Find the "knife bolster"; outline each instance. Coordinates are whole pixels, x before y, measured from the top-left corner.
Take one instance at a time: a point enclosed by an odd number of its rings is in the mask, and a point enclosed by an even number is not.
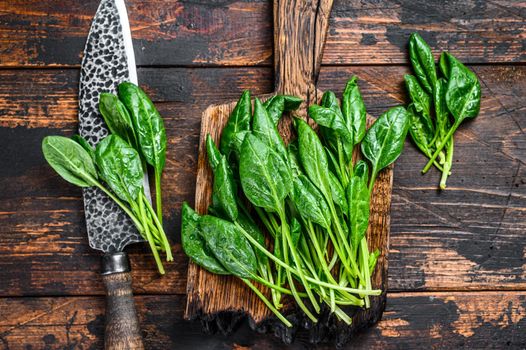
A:
[[[104,255],[102,259],[102,277],[106,291],[105,347],[106,350],[135,349],[139,350],[144,348],[142,337],[132,292],[132,281],[127,253],[120,252],[112,254],[110,253]]]
[[[102,258],[102,270],[101,275],[108,275],[116,273],[129,272],[131,271],[129,260],[127,253],[123,252],[117,252],[113,253],[105,253]]]

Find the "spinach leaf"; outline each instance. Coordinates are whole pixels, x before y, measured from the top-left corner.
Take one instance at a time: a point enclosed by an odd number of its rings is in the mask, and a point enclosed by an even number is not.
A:
[[[232,274],[240,278],[252,278],[257,272],[257,259],[252,247],[239,228],[230,222],[208,215],[200,217],[199,224],[200,229],[199,232],[204,240],[219,262]]]
[[[76,142],[68,138],[60,136],[46,136],[42,142],[42,149],[45,159],[54,170],[63,178],[67,181],[75,185],[82,187],[87,187],[94,186],[97,178],[97,172],[93,161],[89,153],[80,145]]]
[[[294,178],[293,190],[291,194],[291,198],[293,201],[298,212],[304,220],[309,220],[320,225],[321,226],[327,228],[331,226],[331,219],[329,207],[326,202],[323,196],[318,189],[305,175],[300,174]]]
[[[125,106],[116,95],[108,93],[101,93],[99,99],[99,110],[102,115],[107,126],[111,133],[119,136],[135,147],[138,147],[137,140],[134,129],[132,120]]]
[[[354,172],[353,175],[361,178],[366,180],[365,181],[369,180],[368,179],[368,167],[366,162],[362,160],[361,160],[357,162],[354,168]]]
[[[434,58],[430,48],[418,33],[414,33],[410,35],[409,46],[409,56],[414,71],[420,82],[427,93],[432,94],[437,80]]]
[[[446,98],[447,107],[455,119],[459,125],[465,118],[473,118],[477,116],[480,109],[481,91],[481,87],[476,75],[459,61],[451,55],[446,53],[449,61],[450,75],[445,98]]]
[[[351,178],[347,191],[347,195],[349,206],[349,210],[348,212],[351,231],[351,246],[356,255],[360,243],[366,232],[368,227],[370,210],[370,196],[367,184],[367,177],[356,173]]]
[[[333,173],[329,171],[328,176],[329,174],[329,184],[330,182],[332,196],[334,203],[338,205],[343,213],[347,216],[348,209],[347,197],[344,190],[337,177]]]
[[[301,237],[301,225],[297,219],[296,218],[292,218],[291,223],[291,229],[290,233],[291,237],[291,242],[293,247],[297,247],[300,239]]]
[[[300,106],[303,100],[299,98],[294,96],[284,95],[274,95],[265,101],[263,104],[269,114],[270,117],[274,124],[277,125],[282,116],[284,112],[287,112],[295,110]]]
[[[252,124],[252,133],[262,141],[264,142],[272,149],[285,159],[287,158],[286,151],[283,141],[278,131],[276,125],[272,121],[269,116],[266,109],[263,106],[260,100],[256,97],[254,104],[254,112]]]
[[[143,187],[143,171],[140,157],[136,150],[120,137],[116,135],[110,135],[98,143],[95,153],[97,165],[100,171],[101,176],[117,196],[130,203],[136,200]]]
[[[219,164],[214,171],[214,179],[212,197],[212,203],[214,208],[219,212],[220,216],[235,222],[238,217],[237,194],[237,187],[233,177],[232,171],[227,161],[225,156],[222,156]]]
[[[265,237],[257,225],[253,220],[248,213],[241,209],[237,218],[237,223],[258,242],[261,246],[266,247]],[[254,249],[257,259],[260,264],[266,264],[268,258],[263,252],[258,249]]]
[[[332,200],[331,189],[329,177],[328,162],[323,145],[315,132],[305,121],[296,118],[296,123],[298,134],[298,145],[301,162],[306,173],[309,178],[319,189],[327,200]]]
[[[352,142],[353,146],[359,143],[365,135],[366,129],[366,111],[365,107],[357,82],[358,78],[354,75],[347,83],[344,92],[343,91],[342,105],[341,109],[349,131],[351,131],[353,140]]]
[[[447,57],[451,56],[446,52],[442,52],[442,53],[439,60],[439,66],[442,73],[446,80],[449,79],[450,73],[449,62],[449,58]]]
[[[410,127],[409,131],[414,143],[423,153],[429,157],[433,154],[433,146],[435,130],[431,118],[425,114],[419,114],[415,109],[414,104],[410,104],[407,109],[407,112],[411,121]]]
[[[285,160],[266,144],[253,134],[248,134],[245,138],[242,147],[239,169],[241,184],[244,192],[247,197],[254,205],[265,208],[267,211],[280,212],[283,210],[283,199],[289,194],[292,189],[292,176],[289,168]]]
[[[186,255],[191,258],[193,262],[211,272],[217,274],[226,275],[230,274],[220,262],[215,257],[199,233],[199,221],[200,217],[185,201],[182,206],[182,224],[181,237],[182,247]]]
[[[429,95],[423,90],[418,82],[414,76],[410,75],[405,75],[404,77],[406,84],[407,89],[413,105],[416,111],[425,115],[430,118],[431,100]]]
[[[392,163],[399,157],[403,149],[404,143],[410,124],[410,119],[404,107],[395,107],[388,110],[378,118],[368,131],[361,144],[361,149],[364,156],[371,162],[372,168],[369,190],[371,191],[378,172]]]
[[[241,131],[250,131],[250,121],[252,114],[252,109],[250,91],[246,90],[242,94],[231,114],[223,130],[219,147],[222,153],[230,159],[230,155],[235,151],[234,142],[235,134]]]
[[[352,145],[353,141],[353,137],[345,122],[344,118],[339,109],[335,110],[330,108],[324,107],[317,105],[311,105],[309,108],[309,116],[316,121],[316,123],[322,126],[333,130],[335,134],[341,137],[346,142]]]
[[[448,118],[448,110],[445,96],[447,88],[447,82],[442,78],[437,80],[435,88],[434,98],[435,104],[436,126],[436,131],[440,136],[444,136],[447,131],[449,119]]]
[[[221,158],[222,156],[220,152],[217,148],[210,134],[207,134],[206,141],[206,147],[209,163],[213,171],[215,171],[215,170],[220,163],[221,162]]]
[[[165,167],[167,140],[163,120],[159,113],[149,98],[140,87],[132,83],[124,82],[118,85],[119,97],[130,113],[133,125],[139,144],[141,153],[148,164],[150,164],[159,175]]]
[[[86,150],[90,156],[93,161],[94,163],[95,161],[95,151],[93,147],[88,143],[88,141],[81,136],[77,134],[74,134],[71,138],[72,140],[76,142]]]

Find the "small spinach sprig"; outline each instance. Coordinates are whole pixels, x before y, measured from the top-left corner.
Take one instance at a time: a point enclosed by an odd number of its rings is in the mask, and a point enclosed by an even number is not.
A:
[[[299,107],[301,100],[296,97],[277,95],[262,103],[256,97],[253,108],[248,90],[242,94],[223,131],[219,149],[208,134],[206,141],[208,158],[214,176],[212,203],[208,209],[209,215],[200,216],[185,203],[182,212],[182,243],[184,251],[196,263],[213,273],[234,275],[247,284],[285,325],[291,326],[290,321],[280,312],[283,294],[291,295],[297,305],[312,322],[317,322],[323,303],[340,320],[350,324],[351,319],[344,309],[348,306],[369,307],[371,296],[379,295],[382,291],[372,289],[371,279],[380,251],[369,252],[366,236],[369,221],[370,199],[377,174],[397,159],[401,152],[410,123],[409,116],[404,107],[395,107],[384,113],[366,132],[366,111],[357,83],[357,77],[353,77],[347,84],[340,103],[333,92],[325,92],[320,105],[310,105],[309,114],[319,125],[321,137],[303,120],[294,120],[298,138],[286,146],[278,132],[277,125],[283,114]],[[366,160],[354,161],[353,154],[360,146]],[[270,289],[271,301],[266,297],[253,281]]]
[[[74,135],[71,139],[61,136],[46,136],[42,143],[42,150],[45,158],[53,169],[67,181],[81,187],[98,187],[119,205],[132,220],[143,238],[148,242],[160,273],[164,275],[164,268],[158,251],[165,252],[167,261],[173,261],[170,244],[162,227],[162,212],[160,188],[160,177],[164,167],[166,150],[166,135],[162,119],[151,101],[138,86],[126,82],[119,85],[119,97],[106,93],[100,94],[99,109],[111,133],[93,148],[81,135]],[[154,167],[156,188],[156,213],[145,194],[145,188],[148,184],[145,174],[147,170],[146,163]]]
[[[443,77],[438,77],[433,54],[430,48],[418,33],[412,33],[409,42],[409,55],[412,67],[416,77],[408,74],[404,77],[411,102],[408,107],[412,122],[410,130],[411,137],[416,145],[429,160],[421,172],[426,173],[432,165],[442,172],[440,183],[440,188],[445,189],[447,178],[450,174],[452,165],[454,144],[453,135],[456,130],[465,119],[474,118],[478,115],[480,109],[481,87],[476,75],[451,54],[445,51],[440,55],[439,66]]]

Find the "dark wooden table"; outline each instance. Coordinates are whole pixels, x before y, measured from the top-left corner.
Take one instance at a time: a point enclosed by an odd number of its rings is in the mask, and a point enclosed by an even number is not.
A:
[[[439,175],[434,171],[423,177],[419,172],[426,161],[410,142],[396,165],[392,208],[388,306],[381,323],[358,337],[352,345],[359,348],[526,348],[526,66],[526,3],[518,1],[417,1],[335,0],[318,87],[340,91],[349,75],[357,74],[368,111],[374,115],[406,101],[402,77],[407,71],[406,43],[410,32],[419,31],[437,53],[447,49],[471,66],[481,81],[483,98],[479,118],[462,126],[456,135],[455,163],[447,191],[436,191]],[[88,247],[80,190],[62,181],[44,162],[39,146],[43,137],[52,134],[72,135],[77,128],[77,99],[80,57],[98,0],[77,1],[2,0],[0,8],[0,349],[94,349],[102,347],[104,301],[99,269],[99,254]],[[259,94],[272,91],[272,13],[269,1],[197,1],[129,0],[129,11],[141,82],[164,116],[169,138],[167,168],[163,178],[166,225],[176,257],[161,279],[145,246],[130,247],[136,300],[148,349],[260,349],[285,348],[271,336],[255,335],[244,324],[232,336],[204,335],[198,323],[183,321],[187,261],[179,245],[180,203],[193,200],[200,114],[207,105],[235,99],[244,88]],[[290,349],[308,348],[308,339],[300,335]]]

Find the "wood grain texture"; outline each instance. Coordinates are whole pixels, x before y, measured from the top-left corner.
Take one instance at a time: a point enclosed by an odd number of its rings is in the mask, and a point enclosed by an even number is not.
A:
[[[426,161],[409,141],[395,169],[391,224],[389,286],[390,290],[466,290],[489,289],[512,290],[526,289],[524,224],[526,220],[525,123],[526,67],[508,66],[474,66],[474,70],[482,81],[482,103],[480,116],[460,128],[456,141],[454,173],[448,181],[449,189],[443,192],[436,191],[439,175],[434,171],[423,177],[418,173]],[[63,181],[45,164],[40,151],[41,138],[51,134],[71,135],[77,127],[77,70],[0,70],[0,131],[0,150],[0,219],[2,223],[0,244],[0,296],[34,295],[102,295],[104,291],[99,274],[99,255],[88,247],[79,190]],[[153,97],[166,121],[169,143],[167,167],[164,179],[166,231],[173,243],[175,262],[167,265],[168,273],[163,279],[158,277],[147,249],[140,245],[130,247],[135,293],[184,293],[187,261],[179,246],[180,204],[194,199],[201,112],[210,104],[236,98],[244,88],[249,88],[257,95],[273,90],[272,68],[139,69],[139,78]],[[322,67],[318,84],[321,89],[342,90],[346,79],[352,74],[360,76],[359,84],[369,113],[376,116],[390,107],[406,101],[401,75],[409,71],[404,67],[370,67]]]
[[[483,292],[461,293],[449,292],[445,293],[396,293],[388,294],[387,308],[383,318],[375,327],[353,339],[352,349],[472,349],[520,349],[526,347],[526,292]],[[104,318],[104,297],[67,297],[63,298],[0,298],[0,315],[5,315],[0,320],[0,348],[13,350],[38,349],[100,349],[103,344]],[[308,342],[308,335],[304,332],[297,333],[294,344],[287,346],[272,335],[254,335],[245,321],[231,336],[203,334],[199,323],[186,321],[182,319],[184,295],[175,296],[165,295],[161,296],[140,296],[135,298],[146,349],[180,349],[184,350],[203,349],[250,349],[255,350],[278,349],[289,350],[312,349]],[[328,345],[315,348],[322,350],[334,348]]]
[[[104,340],[104,346],[105,350],[143,350],[144,346],[132,291],[132,280],[130,271],[129,272],[115,273],[102,276],[106,291],[105,323]]]
[[[409,34],[419,30],[437,55],[439,50],[449,50],[463,61],[473,63],[508,62],[522,62],[526,61],[525,46],[526,17],[524,6],[515,1],[479,1],[475,0],[444,2],[440,0],[433,0],[423,3],[412,0],[395,1],[383,6],[375,0],[336,0],[329,24],[329,31],[323,64],[407,64],[406,47]],[[129,0],[128,5],[138,65],[272,65],[272,4],[268,1],[229,0],[221,1],[175,1]],[[33,0],[14,0],[0,2],[0,66],[78,66],[91,20],[98,4],[98,0],[49,2]]]

